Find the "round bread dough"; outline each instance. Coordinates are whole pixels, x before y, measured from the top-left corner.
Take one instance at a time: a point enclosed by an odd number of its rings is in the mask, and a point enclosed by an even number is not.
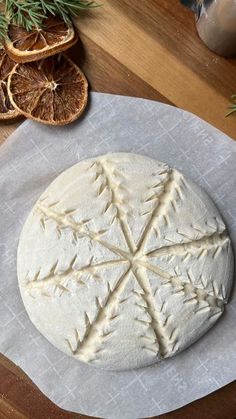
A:
[[[177,171],[158,161],[139,155],[124,153],[114,153],[83,161],[65,171],[47,188],[32,210],[23,228],[18,249],[18,275],[20,289],[24,304],[31,320],[38,329],[53,345],[74,358],[105,369],[118,370],[147,366],[182,351],[203,335],[221,316],[230,291],[233,277],[233,257],[231,245],[224,222],[212,201],[203,191]]]

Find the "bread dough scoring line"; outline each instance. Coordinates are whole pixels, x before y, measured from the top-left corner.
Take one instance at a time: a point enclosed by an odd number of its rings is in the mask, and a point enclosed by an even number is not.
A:
[[[82,222],[75,222],[70,215],[57,213],[51,207],[46,207],[39,202],[37,208],[43,217],[41,225],[44,229],[46,219],[52,219],[57,223],[59,230],[66,228],[71,228],[75,234],[75,237],[89,237],[90,239],[98,242],[103,246],[122,258],[113,262],[116,263],[129,261],[129,267],[125,274],[118,281],[115,289],[109,291],[105,306],[101,306],[95,319],[86,330],[83,339],[79,338],[79,342],[78,348],[73,349],[73,353],[83,357],[82,353],[88,354],[88,350],[84,351],[85,347],[91,347],[91,336],[95,337],[94,332],[99,338],[100,332],[107,321],[107,311],[109,311],[109,305],[113,306],[119,303],[119,297],[129,278],[129,273],[132,271],[139,285],[143,291],[147,305],[147,310],[152,319],[150,325],[153,329],[156,335],[160,356],[166,356],[168,352],[168,347],[171,340],[166,337],[163,325],[159,322],[157,317],[158,313],[154,304],[155,300],[148,278],[141,275],[138,265],[157,274],[162,278],[171,282],[172,276],[158,267],[154,267],[146,261],[147,257],[162,251],[158,249],[146,255],[144,253],[145,246],[158,218],[163,215],[164,209],[169,202],[169,197],[175,187],[181,200],[181,193],[175,179],[175,173],[170,172],[161,194],[157,196],[158,201],[145,228],[137,247],[135,245],[129,227],[128,223],[118,204],[119,200],[116,196],[113,184],[109,177],[107,168],[99,162],[94,162],[91,167],[96,167],[99,172],[95,180],[101,175],[106,179],[101,190],[101,194],[105,187],[111,191],[111,199],[117,210],[116,218],[118,219],[125,239],[130,252],[125,251],[112,245],[101,238],[103,232],[93,232],[87,229],[86,223]],[[187,252],[186,246],[190,245],[189,241],[183,243],[163,247],[168,249],[168,254],[173,250],[180,252],[182,248]],[[199,239],[199,245],[206,243],[206,247],[210,247],[215,245],[215,240],[209,241],[209,236],[207,235]],[[44,279],[33,278],[35,279],[26,283],[29,285],[33,282],[36,284],[35,280],[43,286]],[[60,277],[55,268],[49,280],[52,281],[54,276]],[[185,283],[182,278],[178,278],[179,282],[186,293]],[[72,264],[68,273],[64,271],[64,275],[78,270],[74,269]],[[99,268],[99,264],[94,265],[92,264],[86,269]],[[110,264],[114,261],[108,261],[101,264],[102,267]],[[220,242],[221,235],[217,232],[212,234],[218,237]],[[198,287],[192,286],[191,292],[196,291]],[[222,243],[225,238],[222,234]],[[192,240],[196,244],[198,240]],[[92,352],[97,351],[93,348]]]

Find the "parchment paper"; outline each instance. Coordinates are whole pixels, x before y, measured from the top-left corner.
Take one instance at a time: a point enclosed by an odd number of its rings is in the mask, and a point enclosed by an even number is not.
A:
[[[108,372],[90,367],[63,354],[46,341],[31,323],[24,309],[18,289],[16,271],[16,251],[20,231],[29,211],[41,193],[57,175],[79,160],[112,151],[128,151],[144,154],[163,161],[180,170],[204,188],[211,196],[220,210],[229,229],[234,248],[236,244],[236,143],[213,127],[191,114],[175,108],[155,102],[139,99],[92,93],[90,107],[84,118],[67,127],[49,127],[27,121],[10,137],[0,149],[0,351],[21,367],[50,399],[63,408],[78,412],[105,418],[138,418],[157,415],[178,408],[223,386],[236,378],[236,293],[234,292],[225,314],[213,329],[189,349],[174,358],[145,369],[123,372]]]

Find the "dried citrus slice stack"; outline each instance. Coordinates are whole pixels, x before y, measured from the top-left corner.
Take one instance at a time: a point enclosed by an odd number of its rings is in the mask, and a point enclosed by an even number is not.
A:
[[[6,50],[10,58],[11,58],[16,62],[22,63],[35,61],[47,57],[65,50],[69,48],[77,42],[78,37],[74,29],[72,24],[68,24],[56,16],[50,16],[45,19],[43,29],[35,28],[34,30],[28,31],[22,27],[18,26],[14,24],[10,24],[8,30],[8,38],[5,43]]]
[[[84,75],[77,65],[66,56],[60,53],[70,47],[79,40],[72,24],[66,23],[58,17],[54,16],[49,16],[44,18],[44,24],[42,28],[36,28],[30,31],[14,24],[10,24],[8,30],[8,37],[5,43],[5,49],[9,57],[8,60],[12,63],[7,84],[7,92],[9,99],[9,106],[17,113],[46,124],[57,125],[65,125],[75,120],[83,111],[87,103],[88,89],[87,81]],[[10,60],[15,60],[15,64]]]
[[[9,99],[8,93],[7,90],[7,82],[9,74],[14,66],[15,64],[8,56],[3,48],[0,48],[0,120],[12,119],[17,117],[18,115],[19,117],[19,112],[14,108]]]
[[[87,102],[87,81],[84,75],[77,65],[66,56],[62,54],[31,63],[16,64],[9,77],[7,88],[10,100],[15,109],[27,117],[47,124],[56,125],[64,125],[69,123],[76,119],[83,111]]]

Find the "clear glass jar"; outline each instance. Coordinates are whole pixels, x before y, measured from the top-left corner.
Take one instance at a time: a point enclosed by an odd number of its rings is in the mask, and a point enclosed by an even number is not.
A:
[[[236,54],[236,0],[182,0],[182,3],[192,8],[196,13],[196,24],[198,33],[203,42],[213,51],[224,56],[231,56]]]

